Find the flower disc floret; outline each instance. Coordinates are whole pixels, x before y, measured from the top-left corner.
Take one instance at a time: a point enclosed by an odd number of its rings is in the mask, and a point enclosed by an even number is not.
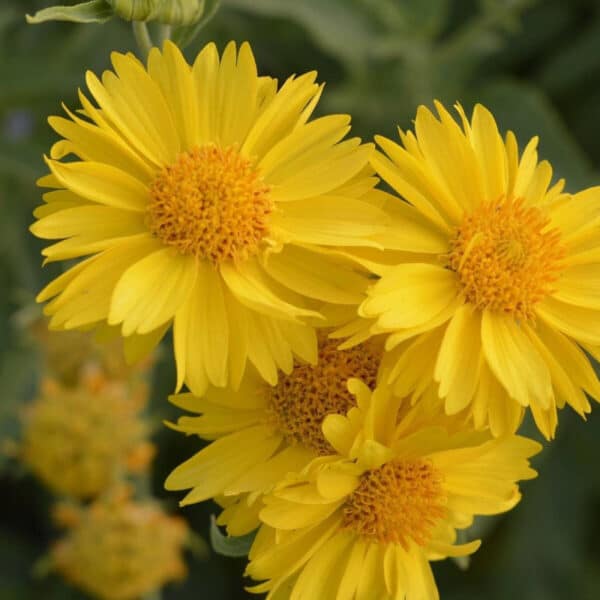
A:
[[[358,486],[347,499],[343,509],[343,527],[355,532],[368,540],[384,544],[391,543],[399,543],[407,551],[411,541],[425,547],[432,537],[432,530],[446,515],[446,495],[442,485],[442,475],[431,462],[421,459],[413,460],[395,460],[368,471],[362,475]]]
[[[347,381],[353,377],[362,379],[370,388],[374,388],[381,357],[381,349],[376,343],[367,343],[348,350],[337,350],[339,343],[333,339],[321,342],[316,365],[298,364],[289,375],[283,375],[276,386],[268,390],[268,410],[271,422],[285,437],[289,444],[299,444],[316,451],[322,455],[330,454],[333,447],[325,440],[322,430],[322,422],[328,414],[345,414],[355,403],[355,399],[348,390]]]
[[[550,226],[550,219],[536,206],[525,207],[523,199],[508,198],[482,204],[472,212],[465,215],[454,238],[450,240],[449,268],[457,273],[462,291],[469,303],[481,310],[487,309],[513,316],[517,319],[534,319],[534,306],[553,291],[553,285],[558,278],[561,268],[560,260],[565,254],[560,232]]]
[[[268,233],[268,218],[274,207],[269,197],[269,187],[263,183],[258,173],[249,160],[241,156],[235,147],[222,149],[213,144],[179,154],[175,163],[164,168],[150,186],[150,200],[147,210],[150,231],[167,245],[174,247],[183,254],[190,254],[218,265],[222,262],[246,260],[258,253],[261,241]]]

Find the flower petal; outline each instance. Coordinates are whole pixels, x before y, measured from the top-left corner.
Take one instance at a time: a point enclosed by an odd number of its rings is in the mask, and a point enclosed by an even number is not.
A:
[[[544,361],[526,334],[512,318],[484,311],[482,321],[482,338],[484,355],[493,373],[503,385],[511,397],[524,406],[529,405],[531,400],[544,407],[548,407],[553,398],[553,394],[549,370]]]
[[[170,248],[161,248],[129,267],[120,278],[113,292],[108,320],[110,325],[122,324],[122,332],[125,337],[133,333],[146,334],[174,318],[179,307],[183,304],[193,288],[197,272],[195,258],[178,254]]]
[[[458,296],[458,288],[455,274],[448,270],[438,266],[424,263],[401,264],[386,271],[381,280],[372,286],[368,293],[368,298],[359,307],[359,314],[364,317],[378,317],[378,325],[385,330],[409,328],[418,326],[433,318],[444,310]]]

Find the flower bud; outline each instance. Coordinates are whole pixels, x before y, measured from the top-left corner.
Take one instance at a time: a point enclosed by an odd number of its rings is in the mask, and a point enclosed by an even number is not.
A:
[[[93,0],[70,6],[55,6],[40,10],[33,16],[27,16],[27,23],[36,24],[48,21],[67,21],[83,23],[103,23],[115,15],[127,21],[156,21],[162,24],[178,27],[192,26],[211,17],[218,4],[218,0]]]
[[[133,21],[154,21],[175,26],[192,25],[202,18],[205,8],[205,0],[107,0],[116,14],[124,20]]]

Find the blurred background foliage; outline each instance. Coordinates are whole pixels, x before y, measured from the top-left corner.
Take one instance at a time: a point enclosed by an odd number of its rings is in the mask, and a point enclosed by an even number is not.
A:
[[[366,139],[377,133],[393,135],[395,126],[410,127],[418,103],[431,104],[435,97],[449,104],[459,100],[468,110],[478,101],[492,109],[503,129],[513,129],[523,145],[533,134],[541,136],[540,154],[552,162],[557,177],[566,177],[569,191],[600,182],[600,4],[593,0],[284,0],[223,0],[221,10],[186,51],[190,58],[205,41],[215,40],[221,48],[230,39],[251,41],[261,72],[281,78],[316,68],[327,86],[319,111],[353,113],[355,130]],[[109,51],[135,49],[129,26],[114,20],[103,26],[57,23],[27,27],[23,16],[49,4],[41,0],[2,0],[0,7],[0,444],[19,437],[19,413],[34,394],[40,379],[40,356],[23,327],[37,290],[56,273],[57,266],[40,269],[40,243],[26,232],[40,195],[33,181],[44,172],[42,158],[53,138],[45,116],[60,113],[60,102],[76,108],[76,88],[83,85],[85,69],[100,71],[109,65]],[[444,600],[498,599],[552,600],[600,598],[600,409],[596,409],[585,424],[567,410],[562,413],[557,440],[535,461],[541,477],[524,485],[524,501],[506,517],[476,522],[486,541],[465,572],[449,561],[435,567]],[[36,577],[31,570],[57,535],[49,519],[50,494],[7,455],[0,459],[0,599],[5,600],[84,598],[55,576]],[[185,582],[168,587],[163,593],[166,599],[234,600],[249,597],[242,589],[243,562],[212,554],[205,561],[188,556],[189,577]],[[169,471],[198,448],[199,443],[157,425],[154,441],[160,446],[152,477],[153,493],[175,512],[178,498],[163,491],[162,482]],[[157,422],[175,416],[165,399],[174,386],[174,374],[168,351],[154,368],[151,416]],[[180,511],[200,535],[207,537],[212,506],[205,504]]]

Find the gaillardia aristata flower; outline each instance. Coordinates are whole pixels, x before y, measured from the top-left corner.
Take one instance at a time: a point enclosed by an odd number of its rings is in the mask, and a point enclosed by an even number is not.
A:
[[[153,593],[171,581],[183,579],[187,572],[183,556],[189,533],[187,525],[183,519],[167,515],[156,502],[148,501],[136,501],[127,497],[128,491],[119,489],[83,508],[78,509],[68,505],[59,506],[55,514],[57,521],[70,529],[67,533],[51,550],[51,564],[67,581],[94,597],[103,600],[135,600]]]
[[[104,492],[111,486],[117,473],[138,472],[147,469],[155,450],[147,440],[150,428],[140,414],[147,401],[148,388],[141,382],[130,384],[123,381],[111,380],[98,373],[91,372],[80,378],[77,386],[66,386],[52,379],[44,380],[38,397],[28,407],[24,416],[21,458],[25,465],[55,493],[80,498],[92,498]]]
[[[289,373],[295,356],[308,361],[316,360],[315,309],[323,303],[351,305],[361,301],[364,280],[329,250],[336,247],[372,245],[370,237],[386,225],[386,214],[369,199],[376,181],[367,162],[373,149],[356,138],[345,139],[351,118],[342,114],[310,120],[322,90],[314,72],[288,79],[278,90],[276,79],[258,76],[250,45],[229,44],[220,59],[214,44],[207,45],[190,67],[174,44],[166,43],[163,53],[153,48],[146,67],[131,55],[112,54],[113,71],[104,72],[101,80],[89,72],[86,83],[97,105],[80,93],[82,110],[77,114],[67,110],[69,118],[51,117],[50,124],[64,138],[53,146],[48,163],[51,173],[39,183],[54,190],[45,194],[45,205],[37,209],[33,233],[41,238],[61,240],[42,251],[49,262],[93,255],[72,267],[40,292],[53,328],[80,328],[105,323],[120,327],[123,337],[140,336],[146,343],[155,343],[172,323],[179,387],[185,381],[194,393],[203,394],[208,385],[237,387],[249,359],[264,379],[275,385],[278,368]],[[60,161],[69,154],[79,160]]]
[[[393,220],[402,230],[405,246],[396,261],[391,253],[377,270],[380,278],[370,289],[359,310],[368,330],[365,335],[387,333],[386,349],[393,350],[398,359],[397,370],[390,373],[398,394],[404,396],[435,381],[449,415],[464,411],[473,417],[475,428],[491,427],[494,436],[516,431],[526,407],[530,408],[540,431],[548,438],[553,437],[557,423],[557,409],[569,404],[582,416],[591,409],[585,393],[600,399],[600,384],[584,351],[600,356],[600,187],[571,195],[563,192],[563,180],[550,187],[553,169],[546,161],[538,162],[535,137],[520,154],[512,131],[503,140],[492,115],[481,105],[476,106],[470,122],[458,105],[462,128],[438,102],[438,118],[423,106],[418,109],[414,132],[400,133],[401,145],[380,136],[376,140],[385,154],[377,152],[372,161],[377,173],[400,195]],[[412,364],[412,375],[405,367]]]
[[[317,458],[300,474],[290,475],[264,498],[265,507],[260,511],[261,526],[251,550],[247,574],[257,580],[268,580],[250,589],[255,592],[269,592],[267,598],[307,600],[336,598],[340,600],[434,600],[439,597],[429,561],[470,554],[479,548],[479,540],[456,546],[456,530],[470,526],[474,515],[492,515],[511,509],[521,499],[516,481],[534,477],[536,473],[529,467],[528,458],[541,449],[536,442],[512,434],[495,440],[489,432],[464,431],[450,434],[442,425],[429,426],[411,419],[418,406],[407,412],[384,385],[372,392],[360,380],[351,380],[349,386],[357,396],[357,405],[346,416],[330,415],[324,420],[324,436],[336,451],[335,455]],[[432,422],[444,423],[443,417]]]
[[[261,507],[262,494],[270,489],[289,472],[301,471],[313,458],[333,453],[334,449],[324,437],[321,429],[324,418],[329,414],[345,414],[354,404],[354,398],[347,390],[347,380],[352,377],[360,377],[371,387],[375,386],[383,349],[378,341],[372,340],[348,350],[337,351],[337,343],[321,337],[317,365],[297,363],[291,373],[280,377],[278,384],[272,388],[249,370],[237,392],[211,387],[202,399],[187,393],[171,396],[171,401],[182,408],[202,415],[191,417],[181,417],[173,428],[214,441],[172,472],[165,484],[167,489],[176,490],[192,488],[181,504],[188,504],[214,498],[225,507],[217,522],[226,526],[230,535],[242,535],[258,527],[258,512]]]

